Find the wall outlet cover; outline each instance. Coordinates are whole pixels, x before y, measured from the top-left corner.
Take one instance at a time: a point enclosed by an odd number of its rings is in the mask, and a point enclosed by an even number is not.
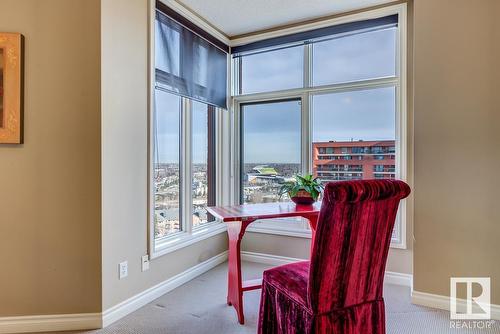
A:
[[[141,267],[143,272],[149,270],[149,256],[147,255],[143,255],[142,258],[142,267]]]
[[[124,261],[119,264],[119,279],[122,279],[128,276],[128,261]]]

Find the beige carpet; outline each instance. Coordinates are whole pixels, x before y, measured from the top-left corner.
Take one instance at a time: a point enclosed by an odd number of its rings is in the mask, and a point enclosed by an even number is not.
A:
[[[245,293],[244,297],[245,325],[239,325],[233,308],[226,305],[226,288],[227,262],[163,296],[105,329],[77,333],[98,334],[161,334],[175,334],[208,333],[221,334],[256,333],[256,326],[260,294],[260,290]],[[477,330],[462,330],[450,329],[449,318],[449,313],[412,305],[410,301],[409,288],[393,285],[386,285],[385,290],[387,329],[388,334],[471,333],[487,334],[494,333],[500,333],[500,320],[494,324],[494,328]],[[267,266],[253,263],[244,263],[244,278],[258,278]]]

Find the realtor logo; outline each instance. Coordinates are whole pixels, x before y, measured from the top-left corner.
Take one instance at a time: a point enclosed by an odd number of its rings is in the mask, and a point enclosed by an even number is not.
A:
[[[450,280],[450,318],[460,320],[485,319],[491,319],[490,293],[490,277],[452,277]],[[466,291],[466,299],[457,299],[457,287],[462,291]]]

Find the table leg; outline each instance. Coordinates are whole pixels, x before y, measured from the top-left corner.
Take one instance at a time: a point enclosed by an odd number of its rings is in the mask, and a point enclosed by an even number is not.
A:
[[[316,213],[315,215],[311,215],[303,218],[309,219],[308,220],[312,233],[310,249],[311,254],[312,256],[312,252],[315,239],[316,230],[317,226],[318,215]]]
[[[236,221],[227,223],[227,229],[229,241],[228,260],[228,288],[227,303],[235,308],[238,316],[238,320],[240,324],[244,324],[243,303],[243,292],[241,268],[241,261],[240,250],[241,240],[249,223],[248,221],[244,223]]]

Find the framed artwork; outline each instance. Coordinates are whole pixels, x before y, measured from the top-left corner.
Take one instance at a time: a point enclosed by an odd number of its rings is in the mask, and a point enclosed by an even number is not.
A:
[[[21,144],[23,141],[23,77],[23,36],[18,33],[0,33],[0,144]]]

